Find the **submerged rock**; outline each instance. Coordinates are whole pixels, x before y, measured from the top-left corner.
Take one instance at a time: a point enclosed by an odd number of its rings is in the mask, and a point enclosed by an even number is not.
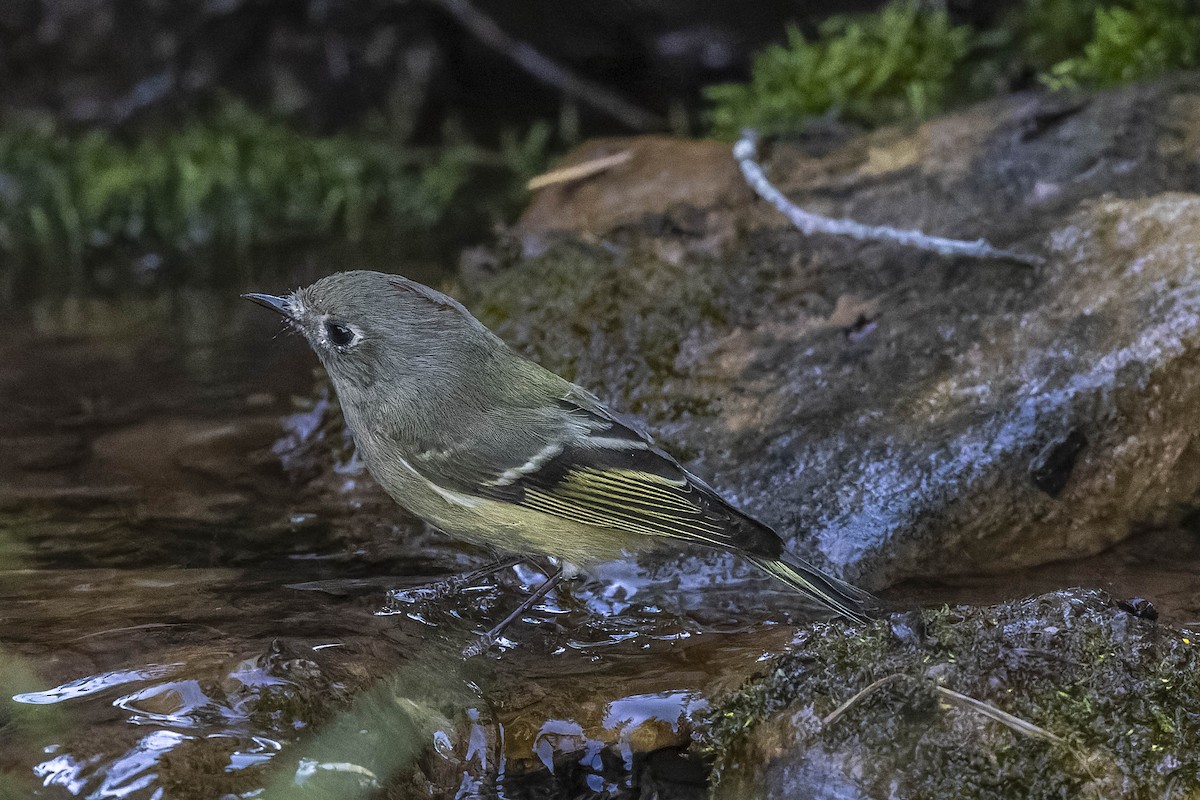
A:
[[[705,743],[716,755],[717,798],[996,797],[1049,798],[1194,796],[1200,789],[1197,743],[1200,739],[1200,649],[1194,634],[1161,626],[1127,611],[1099,592],[1069,590],[987,609],[945,608],[874,626],[858,636],[828,635],[820,624],[803,630],[789,653],[773,663],[771,671],[714,705]]]
[[[1200,82],[1194,76],[1068,101],[1049,96],[1005,98],[906,132],[892,129],[851,141],[823,156],[780,147],[768,170],[804,206],[833,215],[1022,247],[1045,254],[1048,263],[1037,271],[1000,263],[944,259],[895,247],[800,236],[776,212],[728,195],[697,195],[704,208],[661,207],[655,216],[643,190],[621,186],[621,175],[646,181],[647,169],[614,171],[594,179],[604,185],[574,194],[597,209],[604,191],[636,198],[615,230],[600,230],[468,288],[471,307],[518,348],[644,419],[665,445],[738,504],[778,528],[800,550],[839,565],[852,577],[877,588],[910,576],[989,572],[1098,552],[1142,525],[1171,522],[1200,498],[1193,412],[1200,390],[1200,195],[1200,150],[1178,127],[1200,103]],[[578,230],[590,213],[567,207],[560,215]],[[547,213],[540,207],[529,224],[541,233]],[[664,153],[663,173],[680,170]],[[685,175],[708,174],[689,162]]]

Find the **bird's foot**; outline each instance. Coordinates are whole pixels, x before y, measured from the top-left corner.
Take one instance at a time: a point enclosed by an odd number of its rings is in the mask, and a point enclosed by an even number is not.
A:
[[[504,619],[498,624],[463,649],[463,658],[469,658],[480,655],[488,651],[500,638],[503,632],[514,622],[540,601],[564,579],[563,567],[559,566],[550,573],[538,588]]]
[[[484,654],[498,641],[497,637],[492,636],[489,632],[477,638],[475,641],[465,647],[462,652],[463,658],[468,659]]]
[[[512,557],[501,560],[464,574],[456,575],[422,586],[392,592],[392,599],[406,603],[433,603],[459,593],[475,584],[479,579],[520,563],[521,558]]]

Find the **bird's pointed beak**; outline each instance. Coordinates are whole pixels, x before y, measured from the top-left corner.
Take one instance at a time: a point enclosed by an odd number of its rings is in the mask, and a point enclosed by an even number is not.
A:
[[[247,293],[241,295],[242,297],[271,310],[291,319],[289,298],[259,293]]]

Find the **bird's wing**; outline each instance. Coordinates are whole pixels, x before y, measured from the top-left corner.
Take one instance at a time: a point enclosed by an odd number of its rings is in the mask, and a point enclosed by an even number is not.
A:
[[[413,467],[435,483],[458,492],[507,502],[578,523],[744,551],[773,558],[779,555],[783,544],[771,530],[738,512],[699,479],[691,475],[640,430],[612,414],[593,397],[574,387],[554,407],[519,412],[543,414],[537,425],[513,421],[514,409],[507,410],[503,423],[494,418],[457,438],[453,447],[429,447],[414,456]]]

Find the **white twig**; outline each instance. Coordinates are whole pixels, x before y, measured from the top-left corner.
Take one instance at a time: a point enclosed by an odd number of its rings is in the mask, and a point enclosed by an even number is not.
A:
[[[822,720],[823,726],[829,726],[848,711],[852,707],[863,699],[876,691],[883,686],[895,680],[909,677],[901,673],[895,673],[876,680],[844,702]]]
[[[747,182],[756,193],[783,214],[806,236],[820,233],[844,236],[861,241],[885,241],[941,254],[1005,260],[1029,266],[1044,264],[1044,259],[1035,255],[997,248],[982,239],[972,242],[931,236],[917,230],[867,225],[848,219],[836,219],[808,212],[794,204],[768,180],[762,168],[757,162],[757,133],[746,129],[734,146],[733,153]]]
[[[1016,732],[1030,737],[1042,739],[1056,745],[1065,744],[1065,739],[1039,726],[1008,713],[990,704],[938,685],[934,687],[939,695],[952,703],[1003,724]]]
[[[1055,745],[1063,745],[1067,742],[1061,737],[1035,724],[1004,711],[991,704],[936,684],[933,688],[943,699],[959,707],[981,715],[1006,726],[1017,733],[1049,742]],[[849,709],[884,686],[898,679],[909,679],[913,677],[900,673],[895,673],[884,677],[873,682],[844,702],[822,720],[823,725],[828,726],[845,714]]]

